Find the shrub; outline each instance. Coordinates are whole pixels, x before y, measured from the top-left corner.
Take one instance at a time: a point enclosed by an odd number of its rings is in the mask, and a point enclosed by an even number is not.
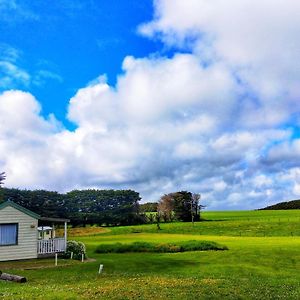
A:
[[[71,256],[72,251],[73,253],[73,258],[76,259],[80,260],[82,256],[82,254],[84,254],[84,258],[86,258],[86,250],[85,246],[82,242],[72,241],[68,241],[67,244],[67,248],[65,253],[65,257],[68,258],[72,257]]]
[[[135,252],[153,252],[149,250],[152,248],[152,244],[145,242],[133,242],[135,243],[127,244],[118,243],[110,244],[105,244],[99,245],[96,249],[96,253],[116,253]]]
[[[192,240],[188,241],[180,242],[179,245],[182,249],[182,251],[196,251],[215,250],[228,250],[228,247],[224,245],[221,245],[215,242],[209,241],[203,241]]]
[[[194,251],[217,250],[228,250],[227,246],[221,245],[217,243],[209,241],[200,241],[192,240],[188,241],[180,242],[176,244],[172,243],[162,243],[158,244],[145,242],[134,242],[130,244],[115,243],[113,244],[103,244],[98,246],[95,251],[97,253],[115,253],[138,252],[145,252],[168,253],[172,253],[188,251]]]
[[[166,244],[163,243],[155,245],[154,251],[152,252],[169,253],[181,252],[181,248],[179,246],[172,244]]]

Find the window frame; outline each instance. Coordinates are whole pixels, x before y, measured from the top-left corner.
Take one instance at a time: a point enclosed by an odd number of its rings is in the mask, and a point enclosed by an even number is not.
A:
[[[0,223],[0,228],[3,225],[15,225],[16,227],[16,236],[15,243],[11,244],[1,244],[1,241],[0,243],[0,247],[13,246],[17,246],[19,241],[19,223]]]

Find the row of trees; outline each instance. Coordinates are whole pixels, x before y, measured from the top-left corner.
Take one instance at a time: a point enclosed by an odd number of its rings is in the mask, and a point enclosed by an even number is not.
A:
[[[72,225],[84,225],[89,224],[108,225],[127,225],[145,223],[145,216],[139,213],[139,204],[140,198],[139,193],[132,190],[75,190],[65,194],[42,190],[34,190],[36,191],[2,188],[1,191],[1,198],[0,203],[5,201],[10,200],[42,216],[51,217],[69,218]]]
[[[89,224],[108,225],[124,225],[139,224],[149,222],[158,222],[162,221],[169,222],[175,220],[187,222],[200,221],[200,211],[203,207],[200,203],[200,195],[186,191],[182,191],[163,195],[160,199],[158,203],[148,203],[140,205],[139,202],[141,199],[139,193],[132,190],[96,190],[92,189],[86,190],[76,190],[63,194],[56,192],[41,190],[21,190],[17,189],[1,188],[2,183],[5,179],[5,173],[0,173],[0,203],[10,200],[42,216],[68,218],[71,220],[72,225],[84,225]],[[153,214],[147,214],[147,212],[156,212],[155,219]]]

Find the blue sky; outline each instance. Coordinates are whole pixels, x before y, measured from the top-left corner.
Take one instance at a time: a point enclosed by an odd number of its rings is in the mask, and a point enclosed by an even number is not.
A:
[[[278,1],[268,0],[171,0],[51,1],[0,0],[0,170],[7,173],[6,186],[31,189],[45,189],[63,192],[75,189],[95,188],[134,189],[140,192],[144,201],[157,201],[162,194],[181,190],[201,193],[203,203],[210,209],[253,209],[281,201],[300,198],[300,63],[299,59],[300,5],[293,0]]]
[[[43,70],[45,75],[38,81],[27,84],[15,83],[12,87],[31,92],[38,98],[42,105],[44,116],[53,113],[68,126],[70,126],[65,119],[67,103],[80,87],[87,85],[90,81],[102,74],[106,74],[109,83],[115,85],[116,77],[122,72],[121,68],[124,57],[130,55],[137,57],[143,57],[161,50],[161,43],[146,39],[137,33],[138,24],[151,20],[153,13],[153,5],[151,0],[139,1],[130,0],[96,1],[60,1],[51,2],[47,6],[45,2],[35,1],[27,1],[11,2],[3,12],[6,17],[0,19],[1,43],[12,47],[18,51],[17,63],[20,68],[24,69],[31,75]]]

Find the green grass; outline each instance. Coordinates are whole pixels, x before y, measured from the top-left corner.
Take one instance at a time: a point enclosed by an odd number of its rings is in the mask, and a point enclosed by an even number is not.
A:
[[[257,210],[255,211],[203,211],[201,216],[205,219],[212,220],[257,220],[265,222],[274,221],[278,221],[279,219],[286,220],[290,219],[291,220],[300,220],[300,210]]]
[[[82,236],[75,238],[87,244],[88,255],[94,261],[84,262],[59,260],[60,266],[55,268],[53,260],[37,260],[21,262],[0,263],[0,270],[26,276],[29,283],[20,284],[0,282],[0,298],[9,299],[300,299],[300,236],[288,236],[287,224],[296,231],[300,224],[300,211],[286,212],[260,212],[206,212],[203,216],[211,221],[197,223],[194,228],[189,224],[178,223],[170,224],[162,224],[162,230],[158,233],[154,225],[138,226],[123,228],[111,228],[111,232],[89,236]],[[144,242],[151,243],[177,243],[191,240],[203,241],[208,240],[228,246],[229,251],[198,251],[178,253],[120,253],[96,254],[95,249],[101,244]],[[259,226],[267,230],[268,236],[257,235]],[[248,232],[240,236],[235,232],[239,228],[244,228]],[[99,263],[104,264],[103,274],[97,275]]]
[[[97,246],[95,253],[131,253],[135,252],[166,253],[173,253],[191,251],[224,250],[228,250],[227,246],[221,245],[215,242],[207,241],[203,241],[192,240],[188,241],[184,241],[173,243],[159,243],[139,242],[141,241],[130,243],[123,243],[117,242],[119,243],[106,244],[102,243]]]
[[[207,221],[199,222],[195,222],[193,227],[190,222],[184,223],[180,222],[162,223],[160,225],[162,233],[179,233],[184,234],[188,233],[204,235],[245,236],[300,236],[300,210],[292,210],[288,211],[240,211],[234,212],[230,211],[222,212],[203,212],[202,217]],[[130,226],[123,226],[112,228],[108,235],[114,234],[137,233],[143,232],[152,233],[157,233],[157,227],[155,223],[150,225]]]

